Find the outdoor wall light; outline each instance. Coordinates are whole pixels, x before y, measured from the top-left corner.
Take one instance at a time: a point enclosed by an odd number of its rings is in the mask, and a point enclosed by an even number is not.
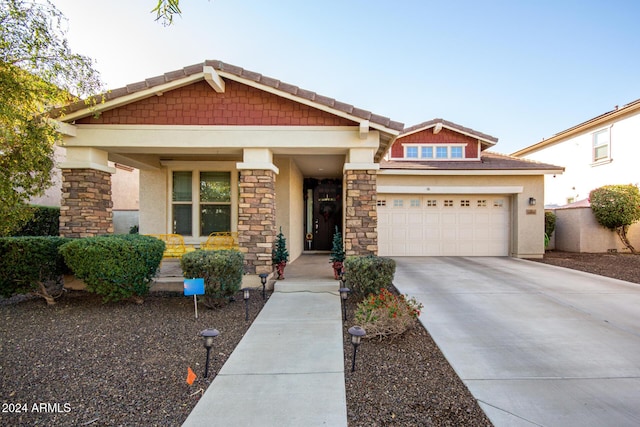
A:
[[[243,297],[245,304],[245,321],[248,321],[248,305],[250,294],[250,288],[246,287],[242,289],[243,293]]]
[[[206,357],[205,372],[204,377],[206,378],[208,377],[208,373],[211,347],[213,346],[213,342],[214,338],[220,334],[218,330],[214,329],[206,329],[200,332],[200,336],[202,336],[204,341],[204,346],[207,351]]]
[[[265,294],[265,287],[267,280],[268,274],[266,273],[260,273],[259,276],[261,281],[262,287],[262,297],[264,301],[266,299]]]
[[[343,310],[343,320],[345,321],[347,320],[346,309],[346,300],[347,300],[350,289],[345,287],[340,287],[339,290],[341,299],[341,303]]]
[[[344,269],[342,269],[340,273],[340,280],[343,288],[347,287],[346,286],[346,281]]]
[[[536,205],[536,199],[534,197],[530,197],[528,201],[529,205],[532,206]]]
[[[359,326],[354,326],[350,328],[349,327],[348,332],[351,336],[351,341],[354,348],[353,354],[352,367],[351,373],[355,371],[355,365],[357,349],[361,342],[361,338],[366,335],[366,331]]]

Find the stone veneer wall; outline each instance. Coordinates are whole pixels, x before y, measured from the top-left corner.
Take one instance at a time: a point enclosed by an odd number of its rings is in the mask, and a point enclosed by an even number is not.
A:
[[[240,170],[240,186],[238,217],[238,236],[240,249],[244,253],[246,273],[254,274],[269,273],[273,271],[272,260],[272,250],[276,235],[275,214],[275,173],[270,170]]]
[[[376,184],[377,170],[348,170],[345,174],[344,184],[346,188],[346,215],[344,241],[346,255],[362,255],[377,254],[378,249],[377,238],[377,210],[376,206],[377,196]]]
[[[91,237],[113,233],[112,199],[111,194],[111,173],[90,169],[62,169],[62,192],[60,222],[60,235],[64,237]]]

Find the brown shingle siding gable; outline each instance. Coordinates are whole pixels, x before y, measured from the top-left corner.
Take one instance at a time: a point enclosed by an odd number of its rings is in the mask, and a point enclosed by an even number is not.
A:
[[[318,94],[261,74],[230,64],[217,60],[206,60],[205,62],[188,66],[181,69],[168,72],[162,75],[149,78],[143,81],[130,84],[123,88],[119,88],[108,92],[96,98],[98,105],[104,102],[113,100],[117,98],[185,78],[202,72],[204,66],[210,66],[219,72],[224,72],[240,78],[248,80],[318,104],[353,116],[357,119],[367,120],[397,132],[403,130],[404,124],[353,106]],[[87,105],[83,100],[52,112],[53,117],[59,116],[63,113],[68,114],[86,109]],[[93,111],[87,110],[87,116],[92,115]]]
[[[102,112],[98,117],[90,116],[77,120],[77,124],[181,125],[298,125],[321,126],[354,126],[356,123],[340,117],[234,81],[229,81],[226,86],[226,92],[219,94],[211,90],[207,83],[201,82],[166,92],[161,96],[154,96]]]

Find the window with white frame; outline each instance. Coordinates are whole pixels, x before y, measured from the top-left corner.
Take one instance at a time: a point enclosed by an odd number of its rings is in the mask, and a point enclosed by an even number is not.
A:
[[[410,202],[410,207],[414,208],[419,207],[420,207],[420,200],[418,199],[411,199]]]
[[[610,157],[610,133],[608,128],[592,133],[593,145],[593,162],[596,162],[608,160]]]
[[[403,200],[401,199],[394,199],[393,206],[396,207],[403,207],[404,205]]]
[[[465,150],[464,148],[466,144],[461,143],[457,144],[421,144],[408,144],[404,145],[404,158],[407,159],[443,160],[452,159],[465,159]]]
[[[213,232],[220,232],[231,231],[231,172],[219,171],[173,171],[172,176],[172,233],[190,236],[206,236]],[[194,220],[196,225],[194,230]]]
[[[421,149],[421,156],[422,158],[431,159],[434,157],[433,150],[433,146],[422,146]]]

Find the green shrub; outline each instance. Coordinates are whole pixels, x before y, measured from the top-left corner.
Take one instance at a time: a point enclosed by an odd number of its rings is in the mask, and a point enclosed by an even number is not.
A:
[[[60,207],[31,206],[25,209],[32,210],[32,217],[17,232],[13,233],[16,236],[59,236],[59,227]]]
[[[59,248],[70,240],[61,237],[44,236],[40,237],[10,237],[0,238],[0,294],[6,297],[22,293],[33,293],[44,297],[48,304],[53,304],[55,298],[62,290],[63,284],[62,277],[67,268],[62,257],[59,253]]]
[[[636,222],[640,221],[640,191],[636,185],[607,185],[602,187],[592,190],[589,197],[592,210],[597,221],[604,227],[616,232],[623,243],[633,254],[637,253],[628,238],[627,233],[630,226]]]
[[[384,288],[392,284],[396,266],[395,262],[393,259],[371,255],[365,256],[350,256],[346,258],[344,266],[345,270],[346,286],[350,289],[352,294],[357,298],[361,299],[372,293],[377,294]]]
[[[397,295],[391,292],[386,289],[382,289],[379,294],[370,294],[368,297],[358,304],[355,315],[355,320],[366,332],[366,338],[377,338],[381,339],[390,336],[395,336],[400,335],[416,324],[415,320],[420,315],[420,311],[424,306],[414,298],[409,298],[403,295]]]
[[[64,244],[60,249],[65,261],[77,277],[85,282],[87,286],[87,290],[102,296],[104,302],[121,300],[131,298],[141,303],[143,295],[148,294],[152,279],[156,274],[162,260],[165,244],[160,240],[152,237],[141,235],[113,235],[78,239]]]
[[[242,253],[236,250],[201,250],[184,254],[181,259],[181,265],[185,278],[204,278],[205,284],[205,290],[204,303],[206,307],[213,308],[218,307],[226,303],[230,297],[234,295],[240,289],[242,281],[244,257]]]

